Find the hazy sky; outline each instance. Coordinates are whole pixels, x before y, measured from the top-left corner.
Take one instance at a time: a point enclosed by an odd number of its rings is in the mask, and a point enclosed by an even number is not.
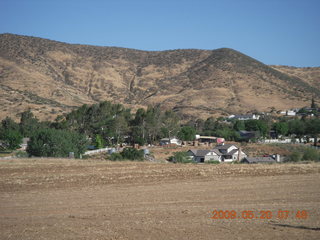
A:
[[[320,0],[193,0],[0,0],[0,33],[12,33],[46,38],[59,41],[104,46],[115,46],[147,50],[161,50],[190,48],[207,49],[214,49],[224,47],[233,48],[267,64],[276,64],[296,66],[320,66]]]

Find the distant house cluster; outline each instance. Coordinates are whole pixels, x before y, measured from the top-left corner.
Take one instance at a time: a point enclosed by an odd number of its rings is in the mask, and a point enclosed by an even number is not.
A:
[[[212,161],[227,162],[232,162],[237,160],[240,161],[246,157],[247,155],[240,149],[236,146],[232,144],[222,144],[214,147],[213,149],[209,150],[200,150],[192,149],[188,151],[188,153],[190,157],[193,161],[201,163],[206,162]]]

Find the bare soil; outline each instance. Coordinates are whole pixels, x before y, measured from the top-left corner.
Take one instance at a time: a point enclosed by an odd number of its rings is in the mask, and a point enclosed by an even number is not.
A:
[[[138,162],[113,162],[92,160],[44,159],[14,159],[0,161],[0,239],[169,239],[320,239],[320,164],[289,164],[257,165],[223,164],[216,165],[204,164],[181,164]],[[211,219],[213,210],[235,210],[240,217],[235,219]],[[241,212],[250,210],[259,218],[249,219],[241,218]],[[260,219],[259,211],[271,211],[273,215],[271,219]],[[277,219],[278,210],[289,210],[288,219]],[[309,216],[305,219],[296,219],[296,213],[305,209]]]

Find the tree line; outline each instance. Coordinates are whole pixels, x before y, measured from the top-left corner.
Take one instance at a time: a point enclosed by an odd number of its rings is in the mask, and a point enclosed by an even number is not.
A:
[[[29,137],[30,139],[27,150],[28,154],[34,156],[45,156],[64,157],[68,156],[69,152],[74,152],[77,158],[83,153],[89,145],[96,148],[101,148],[105,146],[113,146],[121,143],[136,144],[140,145],[157,143],[160,139],[165,137],[169,138],[175,136],[185,141],[190,141],[194,140],[196,134],[211,136],[222,137],[227,140],[242,141],[249,140],[244,138],[240,135],[240,131],[248,131],[256,133],[256,137],[269,137],[270,130],[278,136],[289,136],[293,135],[301,139],[305,135],[316,138],[320,133],[320,118],[277,118],[277,119],[267,116],[258,120],[249,120],[243,121],[220,118],[197,119],[182,123],[181,119],[174,111],[170,110],[163,111],[159,105],[154,106],[150,106],[146,109],[139,108],[133,115],[130,109],[120,104],[114,104],[107,101],[92,105],[84,105],[64,115],[58,116],[55,121],[40,121],[34,116],[30,110],[21,113],[20,122],[17,123],[8,117],[2,120],[0,127],[0,147],[3,149],[18,149],[23,137]]]

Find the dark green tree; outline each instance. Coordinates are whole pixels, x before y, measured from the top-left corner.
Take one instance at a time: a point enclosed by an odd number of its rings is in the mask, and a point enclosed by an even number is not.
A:
[[[318,107],[316,103],[315,102],[314,98],[313,99],[312,97],[311,106],[312,109],[316,109]]]
[[[288,129],[288,132],[289,134],[293,134],[297,136],[300,140],[301,143],[301,138],[305,135],[306,131],[306,126],[305,122],[299,119],[295,119],[288,122],[289,131]]]
[[[33,156],[48,157],[67,157],[70,152],[74,152],[75,156],[78,157],[86,150],[87,142],[85,136],[75,132],[63,130],[51,129],[38,129],[33,135],[28,143],[27,151],[29,155]]]
[[[283,136],[287,135],[289,130],[289,126],[287,122],[277,122],[273,124],[273,128],[276,132],[279,135],[283,135]]]
[[[248,120],[246,121],[245,122],[245,127],[247,131],[259,131],[260,134],[264,137],[266,137],[268,135],[269,129],[268,125],[265,121],[261,120]]]
[[[0,130],[0,139],[2,143],[4,148],[11,150],[14,150],[20,147],[20,145],[22,142],[22,138],[23,138],[19,131],[19,125],[15,122],[9,117],[6,117],[5,119],[1,121]]]
[[[20,126],[20,131],[24,137],[30,137],[37,129],[41,127],[38,120],[33,114],[30,109],[21,113]]]
[[[244,121],[240,120],[237,120],[234,122],[233,129],[237,131],[245,130],[245,125]]]
[[[124,148],[124,150],[120,153],[123,158],[124,159],[140,161],[142,161],[144,157],[144,153],[143,150],[139,150],[134,148]]]
[[[306,120],[306,124],[305,133],[314,138],[314,143],[315,147],[317,145],[318,137],[320,134],[320,119],[318,118],[313,118],[315,119],[311,119],[307,121]]]
[[[195,139],[196,131],[193,127],[189,126],[183,126],[180,130],[178,134],[178,138],[184,141],[193,141]]]
[[[0,138],[5,147],[10,150],[14,150],[19,148],[21,143],[22,143],[22,138],[23,138],[19,131],[14,129],[6,129],[2,128],[1,130],[0,128]]]

